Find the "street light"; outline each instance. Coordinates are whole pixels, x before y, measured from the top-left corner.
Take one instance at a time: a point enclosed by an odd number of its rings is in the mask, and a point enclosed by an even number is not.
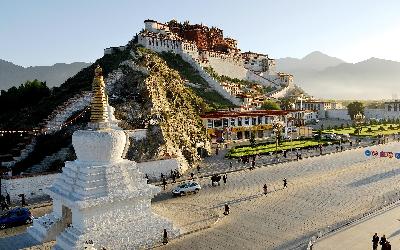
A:
[[[278,155],[277,156],[278,147],[279,137],[278,137],[283,126],[280,122],[274,122],[273,125],[273,130],[275,134],[275,139],[276,143],[275,154],[276,161],[277,161]]]

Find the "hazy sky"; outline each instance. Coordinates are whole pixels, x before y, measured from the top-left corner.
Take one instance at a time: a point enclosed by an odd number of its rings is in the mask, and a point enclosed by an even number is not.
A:
[[[79,61],[92,62],[103,55],[103,49],[110,46],[125,45],[143,26],[143,19],[154,19],[164,22],[174,18],[180,21],[188,20],[192,23],[202,23],[209,26],[217,26],[223,29],[225,35],[238,39],[240,48],[244,51],[250,50],[269,54],[273,59],[287,56],[300,58],[313,51],[318,50],[329,55],[338,57],[349,62],[356,62],[374,57],[400,61],[400,1],[378,0],[374,1],[370,0],[271,0],[247,1],[229,0],[222,1],[214,0],[193,1],[189,0],[132,1],[75,0],[56,1],[52,0],[0,0],[0,58],[25,66],[34,65],[51,65],[57,62],[70,62]]]

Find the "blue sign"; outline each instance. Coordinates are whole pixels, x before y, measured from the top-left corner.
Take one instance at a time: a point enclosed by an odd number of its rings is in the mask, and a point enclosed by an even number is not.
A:
[[[371,151],[370,150],[366,150],[365,153],[365,155],[369,157],[370,155],[371,157]]]

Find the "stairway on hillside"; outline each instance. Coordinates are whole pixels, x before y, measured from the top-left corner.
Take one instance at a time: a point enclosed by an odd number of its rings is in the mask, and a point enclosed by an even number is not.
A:
[[[77,112],[85,109],[90,105],[91,97],[91,91],[86,91],[81,93],[80,93],[69,99],[59,106],[43,121],[42,126],[42,133],[53,133],[61,129],[72,115]],[[17,163],[27,158],[34,150],[36,143],[35,137],[33,140],[20,151],[19,156],[13,157],[13,161],[3,162],[2,165],[6,167],[11,168]],[[106,77],[105,81],[107,86],[109,86],[116,82],[123,75],[121,70],[115,70]],[[39,164],[31,167],[29,171],[38,172],[41,169],[40,165],[46,166],[41,163]],[[46,163],[47,161],[45,158],[42,162]]]
[[[45,124],[43,130],[44,132],[49,133],[53,133],[61,129],[64,124],[72,115],[78,111],[85,109],[90,104],[91,96],[91,91],[86,91],[71,98],[55,109],[49,117],[45,120]]]
[[[39,173],[48,172],[50,167],[54,162],[58,160],[62,162],[65,162],[70,154],[71,150],[69,147],[65,147],[63,148],[62,148],[57,152],[51,155],[46,156],[39,164],[35,164],[23,172],[26,173]]]

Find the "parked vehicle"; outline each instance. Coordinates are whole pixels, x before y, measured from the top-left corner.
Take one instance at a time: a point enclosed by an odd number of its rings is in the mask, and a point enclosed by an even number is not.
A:
[[[4,229],[4,228],[17,226],[25,224],[29,224],[33,222],[33,217],[30,212],[28,208],[15,208],[8,211],[7,211],[0,215],[0,229]]]
[[[172,190],[172,194],[175,196],[180,196],[185,195],[188,193],[197,193],[201,188],[200,184],[196,182],[192,181],[190,182],[184,183],[179,185]]]

